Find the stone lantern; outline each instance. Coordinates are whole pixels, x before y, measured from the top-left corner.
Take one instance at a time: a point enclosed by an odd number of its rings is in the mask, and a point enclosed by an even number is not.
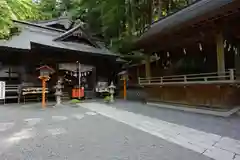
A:
[[[114,95],[116,87],[113,83],[112,81],[109,87],[108,87],[110,95],[110,102],[114,102]]]
[[[61,97],[63,93],[62,92],[63,85],[62,84],[62,79],[59,79],[56,84],[55,89],[56,89],[55,93],[56,99],[56,106],[61,104]]]

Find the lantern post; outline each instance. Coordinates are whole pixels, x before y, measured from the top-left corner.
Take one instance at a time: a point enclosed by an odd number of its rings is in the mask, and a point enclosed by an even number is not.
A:
[[[46,65],[42,66],[36,69],[39,70],[40,70],[40,74],[39,79],[41,79],[42,83],[42,108],[45,109],[46,107],[46,102],[45,98],[46,100],[46,94],[45,96],[46,90],[46,82],[50,79],[49,75],[53,73],[54,71],[52,68]]]
[[[127,71],[123,71],[117,74],[120,76],[121,80],[123,80],[123,97],[125,101],[127,98],[127,85],[128,75]]]
[[[124,100],[126,100],[127,94],[127,90],[126,87],[127,89],[126,85],[127,85],[126,81],[126,77],[124,75],[123,79],[123,83],[124,91]]]
[[[81,70],[81,65],[79,61],[78,63],[78,93],[79,91],[78,96],[79,100],[81,96],[81,72],[80,68]]]

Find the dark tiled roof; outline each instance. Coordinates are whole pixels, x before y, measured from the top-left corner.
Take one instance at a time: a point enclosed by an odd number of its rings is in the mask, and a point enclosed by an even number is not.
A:
[[[16,20],[13,20],[13,22],[17,23],[19,25],[24,25],[36,27],[49,30],[61,32],[65,32],[65,30],[55,28],[43,25],[42,25],[35,23],[28,22]]]
[[[65,49],[73,51],[77,51],[81,52],[85,54],[86,53],[100,55],[110,56],[114,56],[118,57],[119,56],[108,51],[97,48],[92,47],[88,45],[78,43],[70,42],[54,41],[53,41],[49,43],[46,41],[35,41],[37,40],[29,42],[32,44],[35,44],[45,46],[56,48],[63,49]]]
[[[55,48],[64,49],[86,53],[91,53],[92,56],[92,54],[109,56],[117,57],[119,56],[111,52],[107,49],[103,47],[100,47],[96,46],[96,47],[88,45],[78,42],[65,42],[61,40],[63,40],[73,32],[78,29],[82,28],[78,26],[68,31],[60,30],[62,29],[57,29],[33,23],[18,21],[14,21],[18,24],[22,26],[22,30],[19,35],[14,35],[11,39],[7,40],[0,40],[0,47],[6,47],[20,49],[31,50],[32,48],[32,44],[36,44],[44,46],[54,47]],[[96,44],[90,40],[92,39],[86,35],[85,34],[85,38],[94,44]]]
[[[36,21],[32,21],[32,23],[38,24],[44,26],[49,26],[58,24],[63,25],[65,29],[69,29],[73,23],[73,22],[69,17],[63,16],[65,17],[54,18],[56,19],[44,20]]]
[[[53,38],[56,37],[61,34],[61,32],[49,30],[42,29],[37,27],[27,26],[25,26],[22,30],[19,35],[16,35],[12,37],[8,40],[1,40],[0,42],[0,46],[11,47],[9,48],[25,49],[30,50],[31,48],[30,42],[33,41],[42,41],[46,43],[51,44]]]
[[[81,26],[81,24],[78,25],[68,31],[65,32],[59,36],[54,39],[54,41],[58,41],[63,40],[70,36],[76,31],[81,32],[81,33],[83,37],[84,38],[88,41],[94,46],[100,48],[98,44],[94,41],[92,40],[91,36],[88,35]]]
[[[148,31],[147,31],[140,37],[139,41],[143,41],[146,40],[152,36],[163,33],[166,31],[168,31],[182,24],[195,19],[197,17],[201,17],[199,16],[205,15],[212,11],[219,9],[233,2],[235,0],[201,0],[197,2],[173,14],[162,19],[157,22],[153,23],[150,27]]]

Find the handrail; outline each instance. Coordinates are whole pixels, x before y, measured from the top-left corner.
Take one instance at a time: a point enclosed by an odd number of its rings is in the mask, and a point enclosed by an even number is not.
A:
[[[216,74],[216,75],[229,73],[231,71],[227,71],[223,72],[214,72],[206,73],[194,74],[180,75],[173,75],[169,76],[157,77],[149,77],[152,79],[163,78],[167,77],[168,78],[180,77],[185,76],[194,76],[205,75],[209,75]],[[146,77],[147,78],[139,77],[141,79],[150,79]],[[234,69],[229,69],[234,71],[236,70]]]
[[[206,73],[194,74],[180,75],[176,75],[159,77],[141,78],[139,76],[139,84],[142,85],[161,84],[177,84],[181,83],[181,84],[185,83],[185,84],[189,83],[193,84],[192,83],[206,82],[206,83],[210,81],[211,82],[231,82],[235,80],[235,72],[234,74],[235,69],[230,69],[224,72],[218,72]]]

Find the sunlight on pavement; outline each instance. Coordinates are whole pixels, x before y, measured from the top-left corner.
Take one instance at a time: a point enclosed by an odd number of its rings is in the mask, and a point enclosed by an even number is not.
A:
[[[96,112],[87,112],[84,114],[88,115],[92,115],[93,116],[97,114]]]
[[[84,118],[84,115],[82,114],[75,114],[77,115],[73,115],[71,116],[79,120]]]
[[[24,121],[27,125],[32,126],[33,126],[39,123],[44,119],[40,118],[26,118],[28,119],[24,119]]]
[[[69,119],[68,118],[64,116],[52,116],[52,119],[56,121],[61,121]]]
[[[29,129],[22,129],[21,131],[14,134],[12,135],[14,136],[12,136],[5,141],[12,144],[14,143],[18,143],[22,140],[27,139],[34,137],[35,133],[34,133],[32,128],[27,128]]]
[[[57,135],[64,134],[68,132],[63,128],[55,128],[53,129],[49,129],[47,130],[50,134],[54,136]]]
[[[8,122],[6,123],[0,123],[0,132],[2,132],[7,130],[13,127],[14,125],[14,123]]]

